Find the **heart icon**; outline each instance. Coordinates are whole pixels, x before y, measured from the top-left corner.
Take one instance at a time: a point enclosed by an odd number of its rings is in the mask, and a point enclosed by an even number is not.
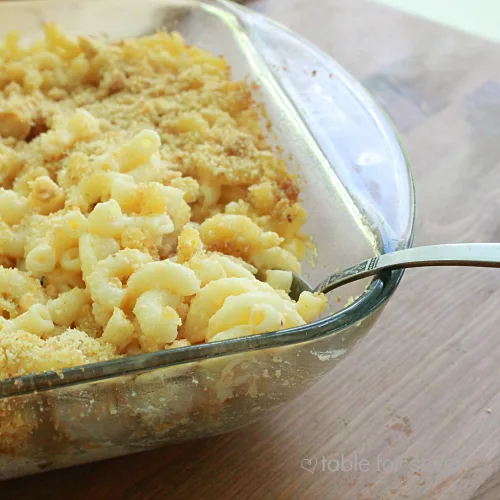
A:
[[[313,458],[309,459],[303,459],[301,462],[301,467],[306,470],[312,474],[314,474],[315,469],[318,461],[317,458]]]

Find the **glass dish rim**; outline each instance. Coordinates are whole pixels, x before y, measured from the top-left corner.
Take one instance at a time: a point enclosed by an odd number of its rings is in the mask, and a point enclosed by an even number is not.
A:
[[[0,399],[18,396],[86,383],[94,383],[119,376],[137,374],[171,366],[194,362],[256,350],[278,348],[306,342],[326,336],[333,335],[366,319],[378,311],[389,299],[395,291],[404,273],[404,269],[390,272],[386,272],[375,278],[360,296],[350,305],[326,318],[298,327],[279,331],[235,339],[143,354],[52,371],[25,375],[0,381]],[[400,241],[400,248],[412,247],[415,227],[415,189],[411,166],[396,129],[384,111],[366,89],[341,65],[311,42],[279,23],[261,14],[252,11],[252,15],[260,16],[276,28],[290,33],[308,49],[332,60],[341,71],[342,80],[354,98],[362,102],[364,108],[372,114],[385,132],[391,134],[403,157],[408,179],[410,214],[406,241]],[[29,0],[19,1],[5,0],[4,4],[22,4],[33,3],[39,0]],[[231,5],[231,10],[251,11],[240,5]],[[226,0],[216,0],[222,6],[230,3]],[[199,0],[195,3],[204,3],[204,0]]]

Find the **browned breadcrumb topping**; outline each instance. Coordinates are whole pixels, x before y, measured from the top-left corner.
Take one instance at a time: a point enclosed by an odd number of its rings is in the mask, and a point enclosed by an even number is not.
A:
[[[301,231],[307,215],[300,203],[296,178],[287,172],[285,161],[274,153],[261,123],[270,126],[246,81],[231,81],[231,71],[225,60],[196,47],[186,45],[179,34],[159,32],[153,35],[111,43],[85,37],[70,40],[53,23],[45,27],[45,39],[23,48],[15,32],[8,35],[0,49],[0,311],[3,321],[0,333],[0,379],[106,360],[153,348],[170,348],[175,344],[146,339],[132,302],[123,311],[98,301],[90,282],[94,263],[123,250],[138,251],[142,262],[108,281],[116,289],[126,287],[129,276],[143,264],[171,258],[195,270],[202,285],[214,279],[241,275],[243,279],[255,279],[254,274],[277,266],[298,272],[307,241]],[[179,326],[181,339],[193,294],[176,301],[156,296]],[[96,236],[86,247],[92,255],[82,255],[82,241],[87,234]],[[122,216],[128,225],[104,235]],[[219,260],[223,254],[234,260]],[[209,262],[216,262],[208,272]]]

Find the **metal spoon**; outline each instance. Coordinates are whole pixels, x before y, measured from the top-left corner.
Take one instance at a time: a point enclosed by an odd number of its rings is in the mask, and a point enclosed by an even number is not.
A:
[[[471,244],[445,244],[441,245],[417,247],[385,254],[364,261],[344,269],[328,277],[314,288],[300,277],[294,274],[290,294],[291,299],[297,300],[301,292],[306,291],[328,293],[334,289],[354,281],[378,274],[382,271],[416,267],[439,266],[464,266],[487,267],[500,267],[500,243],[473,243]]]

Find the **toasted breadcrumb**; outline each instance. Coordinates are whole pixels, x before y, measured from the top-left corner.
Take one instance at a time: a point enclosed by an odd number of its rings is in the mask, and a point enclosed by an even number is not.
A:
[[[169,349],[207,340],[184,325],[196,321],[189,311],[195,294],[175,295],[173,283],[146,283],[144,290],[161,288],[161,293],[152,294],[163,308],[157,315],[157,323],[137,319],[135,312],[149,307],[143,299],[137,309],[127,293],[129,277],[141,266],[161,263],[161,276],[177,276],[197,283],[194,292],[219,279],[242,280],[242,290],[258,289],[256,276],[274,267],[298,272],[308,239],[301,233],[307,214],[300,203],[297,182],[266,139],[262,106],[252,96],[252,84],[231,80],[231,69],[223,58],[186,44],[178,33],[163,33],[111,43],[87,37],[69,38],[50,22],[45,28],[45,39],[23,48],[16,33],[9,34],[0,46],[0,287],[0,379],[14,377],[102,361],[155,349]],[[275,326],[278,316],[255,309],[253,333],[267,331],[264,323]],[[162,330],[163,323],[179,336],[171,343],[141,331],[147,327]],[[290,325],[304,321],[287,300],[282,313]],[[312,296],[310,310],[317,304]]]
[[[3,361],[0,365],[0,377],[4,379],[37,372],[53,371],[68,367],[109,360],[118,357],[113,346],[92,338],[83,332],[76,330],[66,330],[65,332],[57,336],[44,340],[33,334],[22,331],[18,331],[6,333],[0,333],[0,357]]]

